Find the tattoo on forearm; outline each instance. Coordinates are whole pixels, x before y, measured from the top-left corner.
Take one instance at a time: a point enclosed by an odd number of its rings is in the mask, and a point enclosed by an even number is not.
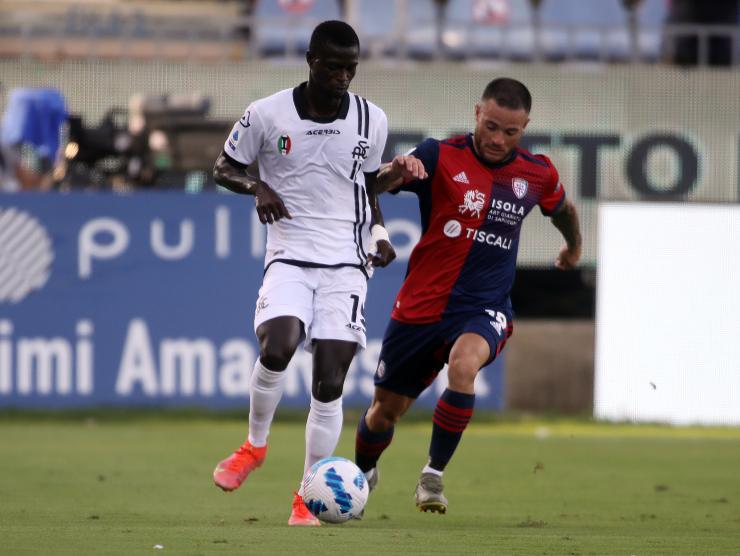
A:
[[[576,209],[572,203],[568,202],[560,211],[553,215],[551,219],[556,228],[561,232],[569,248],[572,249],[580,247],[582,243],[579,221]]]

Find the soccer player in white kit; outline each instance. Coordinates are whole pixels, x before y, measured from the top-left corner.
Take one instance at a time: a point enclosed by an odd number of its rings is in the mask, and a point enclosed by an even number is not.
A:
[[[357,350],[365,347],[364,301],[372,266],[384,267],[395,258],[373,188],[387,137],[387,118],[379,107],[348,90],[359,60],[359,40],[352,27],[341,21],[325,21],[314,29],[306,56],[310,72],[308,81],[251,103],[234,126],[214,167],[215,182],[238,193],[255,195],[259,220],[268,225],[264,277],[256,307],[254,326],[261,350],[250,383],[249,431],[246,442],[213,470],[214,483],[227,492],[238,488],[251,471],[262,465],[266,454],[269,429],[282,394],[286,368],[301,341],[313,355],[313,376],[310,409],[306,426],[305,472],[313,463],[334,453],[343,421],[341,396],[345,376]],[[289,525],[320,525],[317,519],[306,509],[300,490],[295,493]],[[260,178],[248,173],[247,166],[258,161]]]

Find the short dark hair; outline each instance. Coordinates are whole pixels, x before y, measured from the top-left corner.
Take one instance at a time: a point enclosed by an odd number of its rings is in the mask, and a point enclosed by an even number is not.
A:
[[[355,46],[359,49],[360,45],[358,36],[352,27],[343,21],[335,20],[321,22],[314,30],[311,36],[309,46],[309,51],[315,53],[327,44],[342,47],[350,47]]]
[[[530,112],[532,103],[532,97],[526,86],[522,83],[514,79],[508,78],[497,78],[488,83],[483,93],[481,100],[493,99],[501,106],[515,110],[523,108],[528,113]]]

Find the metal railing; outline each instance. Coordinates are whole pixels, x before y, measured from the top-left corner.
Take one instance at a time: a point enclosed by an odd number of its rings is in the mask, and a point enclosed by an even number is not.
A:
[[[140,10],[87,13],[76,8],[68,11],[64,17],[49,17],[39,12],[15,12],[0,23],[0,56],[38,58],[103,58],[233,60],[267,56],[302,57],[312,28],[319,20],[295,15],[226,17],[220,16],[193,17],[149,15]],[[629,17],[626,24],[604,25],[580,25],[533,22],[517,22],[506,25],[448,22],[440,28],[432,13],[421,25],[411,25],[406,18],[399,18],[394,27],[381,34],[367,31],[360,20],[355,25],[368,57],[432,59],[507,60],[531,62],[595,61],[599,62],[654,63],[676,61],[683,41],[694,41],[687,46],[695,52],[695,65],[709,65],[715,61],[714,51],[721,49],[728,65],[740,65],[740,27],[735,25],[689,25],[666,24],[659,27],[642,27]]]

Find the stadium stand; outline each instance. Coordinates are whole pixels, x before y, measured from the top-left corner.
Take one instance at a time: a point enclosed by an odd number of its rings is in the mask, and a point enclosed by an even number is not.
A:
[[[740,34],[737,19],[724,21],[692,20],[670,13],[667,0],[600,0],[596,2],[568,0],[385,0],[382,5],[376,0],[275,0],[204,2],[161,0],[154,2],[89,0],[83,4],[65,0],[44,0],[32,3],[10,0],[0,4],[0,56],[61,57],[107,57],[203,59],[240,59],[258,56],[302,58],[312,27],[321,20],[345,17],[356,28],[362,40],[365,55],[375,58],[450,59],[533,61],[657,62],[673,59],[680,41],[694,40],[699,65],[711,63],[714,44],[721,40],[728,44],[733,65],[740,61]]]

